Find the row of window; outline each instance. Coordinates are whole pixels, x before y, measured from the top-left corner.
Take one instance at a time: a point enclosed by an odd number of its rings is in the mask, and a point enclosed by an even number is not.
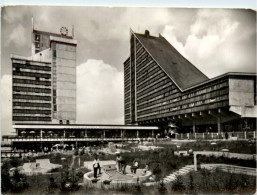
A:
[[[30,69],[26,69],[18,67],[14,68],[13,69],[13,73],[32,73],[47,74],[51,74],[51,71],[37,70]]]
[[[159,79],[152,82],[150,84],[145,86],[146,87],[139,87],[142,89],[136,91],[139,93],[145,90],[146,89],[147,89],[160,82],[166,79],[166,77],[161,77],[163,78],[159,78]]]
[[[13,83],[29,84],[40,85],[42,85],[51,86],[51,82],[49,81],[40,81],[34,80],[20,79],[13,78]]]
[[[221,96],[228,93],[228,88],[226,88],[222,89],[222,90],[217,87],[216,86],[216,91],[213,91],[210,93],[205,94],[196,96],[196,97],[188,99],[188,96],[183,95],[181,96],[178,95],[173,98],[169,95],[178,91],[176,88],[172,90],[169,92],[165,93],[164,97],[170,96],[169,97],[171,98],[166,98],[162,100],[158,100],[155,102],[150,103],[153,104],[157,104],[163,101],[168,101],[168,99],[170,103],[174,103],[179,102],[179,104],[185,104],[197,101],[208,99],[219,96]],[[146,104],[146,105],[142,107],[145,107],[148,103],[149,105],[149,101],[148,100],[141,102],[137,105],[142,105]],[[187,98],[187,99],[185,98],[186,96]]]
[[[212,91],[217,90],[221,88],[226,87],[228,86],[228,82],[226,80],[225,82],[219,83],[208,87],[197,91],[195,92],[190,93],[182,96],[182,100],[196,96],[203,94],[208,93]]]
[[[138,103],[149,101],[156,97],[160,96],[161,94],[164,98],[164,94],[167,92],[171,91],[173,87],[173,85],[171,86],[169,86],[163,89],[160,89],[162,90],[156,92],[151,95],[149,95],[145,97],[140,100],[138,100]],[[169,96],[168,98],[170,98]]]
[[[51,114],[51,110],[43,110],[29,109],[13,109],[13,113],[17,113],[30,114]]]
[[[49,101],[51,100],[51,96],[43,96],[31,95],[27,95],[13,94],[13,99],[20,99],[35,100],[44,100]]]
[[[202,110],[212,109],[220,107],[223,107],[228,105],[228,101],[220,101],[212,104],[206,105],[204,104],[198,107],[185,108],[181,108],[180,106],[169,109],[162,109],[158,111],[150,112],[152,113],[142,114],[138,116],[138,119],[143,120],[148,120],[153,118],[159,118],[169,116],[171,115],[171,112],[176,112],[178,111],[180,112],[175,114],[179,114],[201,111]],[[186,110],[182,111],[183,109],[187,109]],[[172,113],[174,114],[176,113]]]
[[[137,89],[140,89],[144,87],[153,82],[153,80],[150,79],[154,78],[154,81],[157,80],[165,76],[163,72],[160,70],[157,72],[156,72],[150,76],[141,78],[145,80],[143,80],[140,82],[141,81],[137,80],[138,86],[137,84]]]
[[[140,68],[137,68],[137,73],[140,77],[140,74],[144,74],[141,72],[147,71],[147,70],[144,69],[148,68],[148,71],[153,71],[152,70],[157,67],[156,66],[154,59],[153,61],[152,58],[147,58],[150,59],[146,61],[148,62],[144,64],[145,65]],[[142,64],[143,66],[143,63]]]
[[[21,116],[13,116],[13,121],[51,121],[51,117],[35,117]]]
[[[37,70],[38,72],[38,70],[47,71],[51,71],[51,67],[47,65],[48,66],[43,66],[33,65],[27,64],[13,63],[13,67],[17,69],[18,68],[33,70]]]
[[[225,92],[220,91],[216,92],[216,96],[211,97],[209,93],[208,99],[202,100],[199,101],[199,98],[193,98],[189,100],[185,101],[183,101],[179,103],[181,105],[182,103],[182,108],[192,107],[196,105],[196,106],[200,105],[204,103],[208,103],[221,100],[228,99],[227,92],[227,90],[222,90]],[[165,97],[164,101],[159,100],[158,102],[160,104],[155,104],[157,105],[164,105],[166,101],[167,102],[166,98]],[[175,106],[179,105],[177,104],[173,104],[175,103],[171,101],[173,100],[168,101],[171,104],[168,104],[168,107]],[[141,108],[144,108],[145,111],[148,107],[149,109],[151,108],[146,106],[141,106]],[[163,102],[161,104],[159,102]],[[178,99],[180,98],[179,96]],[[203,96],[205,96],[204,94]],[[177,99],[176,97],[175,99]],[[224,99],[221,99],[222,98]]]
[[[43,93],[51,94],[49,93],[51,93],[51,89],[42,88],[30,87],[23,87],[13,86],[13,90],[19,92],[19,91],[28,92]]]
[[[156,111],[161,110],[159,111],[164,110],[173,111],[181,109],[191,108],[195,106],[199,106],[203,104],[207,104],[212,103],[219,101],[223,101],[228,99],[228,95],[222,95],[224,96],[219,96],[215,98],[211,98],[203,101],[199,101],[190,103],[177,106],[175,106],[175,107],[171,104],[166,105],[166,103],[164,102],[156,105],[150,106],[152,107],[147,107],[144,109],[138,110],[138,112],[141,116],[141,114],[147,114]],[[171,107],[172,105],[173,107]]]
[[[158,80],[152,83],[155,83],[153,84],[155,85],[150,88],[147,87],[140,91],[141,92],[137,91],[137,94],[139,98],[142,94],[146,94],[148,93],[149,95],[149,92],[154,91],[156,90],[154,89],[159,89],[164,87],[162,86],[168,86],[173,84],[169,82],[168,79],[164,79],[166,80],[163,80],[159,82],[157,82]]]
[[[160,74],[164,76],[165,76],[164,72],[162,71],[161,70],[156,64],[154,61],[152,64],[151,62],[152,66],[149,70],[150,71],[145,71],[145,73],[138,73],[137,77],[137,81],[140,85],[146,82],[147,81],[148,81],[152,78],[154,77],[152,76],[159,76]]]
[[[143,95],[139,97],[138,96],[138,100],[139,100],[145,97],[157,92],[158,91],[160,91],[165,88],[172,85],[172,83],[168,82],[170,83],[167,83],[161,86],[160,87],[153,90],[148,93]]]
[[[14,99],[13,106],[28,107],[40,107],[51,108],[51,104],[49,103],[36,103],[22,102],[15,102],[15,101]]]

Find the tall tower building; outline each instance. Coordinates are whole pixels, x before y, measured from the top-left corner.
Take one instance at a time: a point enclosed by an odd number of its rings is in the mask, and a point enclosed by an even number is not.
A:
[[[11,56],[13,71],[13,123],[56,123],[65,124],[74,123],[76,120],[76,51],[77,41],[73,39],[73,37],[68,35],[68,28],[62,27],[59,34],[36,30],[33,27],[32,34],[32,56],[28,57],[13,55]]]
[[[206,76],[176,50],[162,35],[152,37],[147,29],[144,34],[135,33],[131,31],[130,40],[130,56],[124,63],[124,86],[125,124],[152,125],[156,125],[166,130],[176,129],[181,132],[220,132],[224,130],[229,131],[235,129],[243,130],[246,129],[254,129],[256,125],[256,73],[236,73],[230,72],[211,79]]]

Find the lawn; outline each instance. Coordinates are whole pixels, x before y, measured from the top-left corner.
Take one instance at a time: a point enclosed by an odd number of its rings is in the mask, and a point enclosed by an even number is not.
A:
[[[171,140],[167,141],[157,142],[153,145],[164,147],[172,148],[175,150],[186,150],[193,149],[193,151],[220,151],[223,149],[228,149],[230,152],[235,153],[254,154],[256,154],[256,142],[240,140],[241,141],[223,141],[189,141],[188,142],[182,141],[178,141]],[[212,142],[216,142],[216,145],[211,145]],[[178,144],[179,148],[176,148]]]

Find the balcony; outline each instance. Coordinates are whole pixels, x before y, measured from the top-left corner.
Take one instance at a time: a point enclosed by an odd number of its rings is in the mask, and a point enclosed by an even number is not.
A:
[[[129,137],[131,138],[125,137],[127,138],[115,137],[107,137],[103,138],[99,137],[77,137],[73,136],[65,137],[62,136],[58,137],[52,137],[44,136],[46,137],[34,136],[28,136],[26,137],[22,136],[4,135],[2,136],[2,140],[7,140],[14,142],[51,142],[70,141],[136,141],[140,138],[135,137]],[[147,138],[141,138],[139,139],[143,141],[149,139]]]

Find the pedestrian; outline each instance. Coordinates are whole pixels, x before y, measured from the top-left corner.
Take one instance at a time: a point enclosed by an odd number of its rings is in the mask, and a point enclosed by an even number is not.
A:
[[[98,167],[97,158],[96,156],[93,162],[94,178],[97,178],[97,173]]]
[[[127,164],[125,160],[121,159],[120,164],[121,166],[121,170],[123,174],[127,173],[125,171]]]
[[[116,163],[118,166],[118,170],[120,173],[121,169],[121,163],[122,157],[118,154],[116,159]]]
[[[99,158],[97,156],[97,167],[99,171],[99,175],[103,173],[101,173],[101,168]]]
[[[149,166],[145,163],[144,173],[143,171],[144,175],[146,175],[146,173],[149,169]]]
[[[138,161],[135,159],[131,168],[131,172],[134,174],[135,174],[138,167]]]
[[[225,138],[228,139],[228,133],[226,132],[225,134]]]

